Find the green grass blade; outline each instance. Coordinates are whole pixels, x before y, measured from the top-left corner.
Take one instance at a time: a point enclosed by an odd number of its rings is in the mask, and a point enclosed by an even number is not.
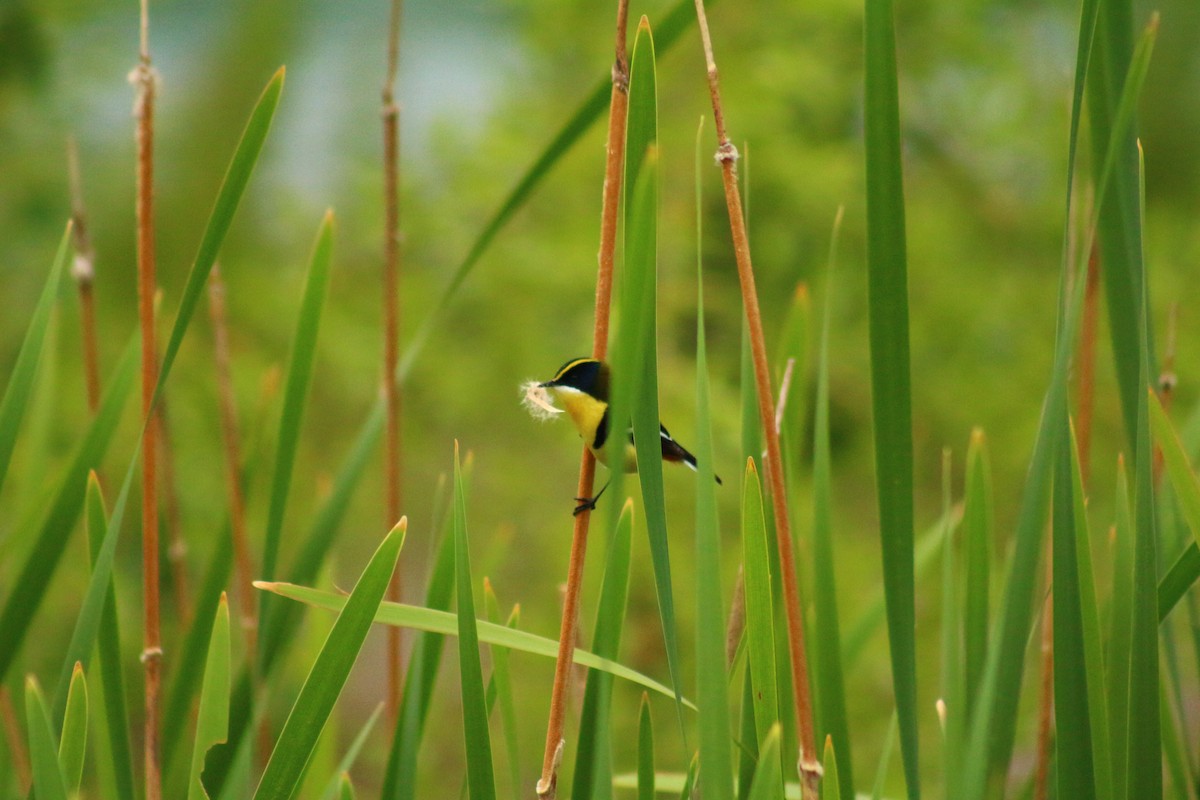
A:
[[[841,782],[839,773],[835,747],[831,737],[826,738],[823,762],[824,774],[821,785],[821,796],[823,800],[834,800],[842,796]],[[851,787],[851,797],[853,792]]]
[[[893,683],[900,723],[900,742],[910,798],[920,797],[916,660],[913,495],[913,466],[906,245],[893,11],[891,0],[866,0],[865,27],[866,90],[865,95],[868,293],[876,477]]]
[[[514,793],[518,793],[520,786],[520,764],[516,708],[513,695],[511,674],[509,668],[509,653],[508,649],[492,647],[490,651],[493,667],[491,682],[496,688],[496,700],[500,707],[501,726],[503,732],[509,771],[510,784]],[[499,602],[490,583],[485,578],[485,604],[489,621],[495,624],[499,624],[501,617]],[[511,628],[519,627],[520,611],[518,604],[513,609],[505,625]]]
[[[894,712],[891,718],[884,744],[877,767],[871,796],[873,800],[881,800],[883,796],[883,791],[890,765],[891,754],[895,748],[899,727],[898,715]]]
[[[304,769],[326,720],[360,651],[397,561],[407,526],[406,520],[402,520],[383,540],[348,598],[314,664],[280,734],[254,796],[258,800],[291,798],[299,785]]]
[[[1112,748],[1108,722],[1104,673],[1105,666],[1099,609],[1097,599],[1086,508],[1085,492],[1077,442],[1072,427],[1069,452],[1073,485],[1075,544],[1081,615],[1080,619],[1083,646],[1082,655],[1086,685],[1096,796],[1100,800],[1114,799],[1112,777]]]
[[[656,329],[658,196],[657,101],[654,46],[648,23],[643,19],[634,43],[629,96],[629,115],[627,129],[625,187],[626,231],[616,357],[614,361],[614,395],[608,448],[610,464],[623,464],[625,443],[619,434],[626,418],[631,419],[655,582],[669,673],[679,704],[682,682],[669,553],[659,430]],[[677,709],[681,733],[683,729],[682,708]]]
[[[696,659],[699,743],[700,760],[705,764],[703,790],[706,800],[733,797],[733,773],[725,647],[725,610],[721,585],[721,543],[714,470],[706,338],[704,318],[701,312],[697,317],[696,380],[697,437],[696,552]],[[703,278],[698,259],[697,272],[697,309],[704,309]]]
[[[967,467],[963,519],[963,544],[966,555],[965,576],[966,591],[964,624],[965,692],[966,712],[968,719],[982,679],[987,654],[990,586],[990,570],[993,536],[993,505],[991,472],[986,437],[980,428],[972,432],[967,454]]]
[[[1158,591],[1158,613],[1160,622],[1165,620],[1168,615],[1200,577],[1200,547],[1191,542],[1184,550],[1161,581]]]
[[[813,595],[816,634],[815,687],[819,737],[821,732],[829,734],[833,739],[832,752],[838,753],[840,771],[846,778],[841,800],[853,800],[853,775],[851,759],[849,726],[846,707],[833,542],[832,508],[833,504],[829,408],[829,341],[832,312],[833,276],[838,228],[835,224],[830,256],[830,278],[827,284],[819,352],[813,448],[813,525],[812,529]]]
[[[59,742],[58,757],[66,789],[72,795],[78,793],[82,778],[86,751],[88,723],[88,696],[86,680],[82,664],[77,662],[73,670],[68,693],[61,738]]]
[[[601,670],[589,670],[582,705],[571,796],[575,800],[611,798],[611,710],[612,674]],[[626,500],[615,532],[610,542],[601,588],[593,637],[592,652],[599,657],[614,661],[618,658],[620,641],[625,618],[628,597],[633,519],[633,505],[631,500]]]
[[[304,292],[293,338],[281,413],[265,534],[261,573],[266,581],[274,578],[280,542],[303,414],[314,363],[322,310],[327,292],[332,260],[333,234],[333,216],[331,211],[326,213],[318,232],[309,264]],[[259,616],[265,627],[270,624],[270,608],[267,594],[261,597]],[[265,649],[260,649],[259,664],[263,663]]]
[[[737,744],[738,762],[738,800],[746,800],[756,770],[760,752],[754,714],[754,693],[750,671],[748,667],[743,671],[739,727]]]
[[[355,794],[352,783],[348,774],[343,773],[340,777],[337,796],[340,800],[355,800]]]
[[[779,701],[777,683],[772,577],[770,567],[768,534],[764,512],[761,484],[753,459],[748,459],[743,482],[741,524],[742,534],[746,620],[745,633],[748,650],[748,669],[751,682],[754,728],[758,732],[757,749],[761,752],[767,734],[779,720]]]
[[[759,766],[755,773],[753,781],[749,789],[748,800],[775,800],[783,795],[783,777],[781,771],[781,755],[780,751],[781,729],[777,723],[767,733],[762,742]],[[830,793],[828,797],[838,797]]]
[[[352,767],[384,709],[384,703],[378,703],[348,748],[345,754],[339,763],[335,773],[327,785],[321,796],[322,800],[337,800],[344,786],[348,784],[348,772]]]
[[[382,797],[398,800],[413,800],[416,796],[417,757],[432,694],[443,652],[444,636],[426,631],[420,631],[415,638],[385,775]],[[455,584],[453,538],[443,534],[427,589],[424,607],[436,611],[447,612],[451,605]],[[456,633],[456,622],[446,626]]]
[[[164,352],[154,397],[156,401],[170,372],[184,335],[202,295],[204,287],[265,142],[282,91],[285,70],[281,67],[273,76],[265,87],[250,116],[223,180],[186,282],[174,323]]]
[[[135,336],[125,350],[106,388],[99,407],[88,429],[78,444],[59,482],[26,561],[17,575],[0,613],[0,641],[6,644],[0,651],[0,681],[4,680],[28,631],[29,626],[45,595],[46,589],[70,539],[68,533],[73,529],[83,506],[89,470],[101,460],[115,432],[136,374],[138,340]]]
[[[17,435],[35,385],[35,379],[61,277],[70,252],[71,226],[69,222],[61,240],[44,287],[35,307],[23,341],[0,403],[0,487],[3,487]]]
[[[102,719],[107,738],[108,758],[112,772],[114,798],[118,800],[133,800],[135,796],[134,770],[120,646],[121,638],[114,583],[110,573],[100,620],[99,634],[96,641],[103,709]],[[116,538],[108,536],[107,515],[99,482],[94,472],[89,474],[86,504],[86,528],[93,574],[97,572],[97,566],[108,543],[110,549],[115,548]],[[112,555],[110,551],[108,557],[111,565]]]
[[[1112,581],[1106,673],[1107,708],[1112,748],[1122,748],[1119,752],[1123,755],[1126,741],[1130,655],[1132,630],[1134,555],[1132,510],[1125,462],[1123,458],[1118,461],[1116,488]],[[1126,783],[1126,765],[1124,757],[1113,757],[1112,761],[1113,797],[1124,798]]]
[[[458,644],[464,732],[467,760],[467,777],[471,800],[488,800],[495,797],[495,787],[490,736],[484,686],[479,656],[479,642],[475,613],[466,524],[466,505],[457,441],[455,447],[454,532],[457,599]]]
[[[43,696],[36,679],[31,675],[26,678],[25,691],[26,716],[28,729],[30,759],[33,778],[33,786],[38,800],[67,800],[66,784],[60,764],[48,714]]]
[[[376,613],[376,622],[445,635],[458,635],[457,615],[446,611],[403,604],[383,602]],[[477,630],[479,641],[549,658],[557,657],[557,644],[554,640],[524,631],[491,624],[484,620],[477,620]],[[601,658],[590,652],[575,648],[573,662],[592,669],[599,669],[668,697],[674,697],[674,690],[638,672],[606,658]],[[284,583],[255,582],[257,588],[314,606],[340,612],[347,599],[339,594]],[[683,705],[694,710],[696,706],[684,697]]]
[[[637,770],[637,792],[638,800],[654,800],[656,785],[656,778],[654,764],[654,739],[648,694],[643,693],[640,706],[638,729]]]
[[[1093,757],[1088,684],[1088,665],[1085,658],[1082,604],[1091,600],[1082,596],[1079,566],[1078,542],[1086,539],[1086,533],[1076,530],[1074,483],[1070,448],[1060,448],[1056,456],[1052,517],[1053,567],[1054,710],[1056,722],[1056,782],[1058,796],[1085,799],[1097,797]],[[1059,422],[1065,428],[1069,422],[1064,418]],[[1092,677],[1099,681],[1099,672]]]
[[[943,737],[943,771],[946,797],[958,797],[961,783],[961,753],[965,711],[964,707],[965,679],[961,625],[963,617],[959,610],[961,600],[958,585],[960,570],[954,548],[954,526],[950,524],[952,501],[952,456],[950,448],[944,448],[942,462],[943,469],[942,492],[943,517],[947,522],[943,531],[942,563],[941,656],[941,683],[939,690],[938,708]]]
[[[180,747],[191,716],[190,710],[202,679],[212,632],[212,622],[232,568],[233,550],[228,519],[217,537],[211,558],[195,596],[194,619],[179,647],[178,666],[172,677],[164,706],[162,732],[163,762],[167,767],[169,777],[174,777],[175,769],[174,761],[177,753],[180,760],[178,771],[182,773],[186,751]],[[231,719],[238,714],[239,704],[234,701],[231,705]],[[251,709],[242,709],[245,714]]]
[[[229,611],[227,599],[224,592],[220,598],[211,629],[211,636],[207,654],[202,688],[200,692],[194,744],[188,782],[187,800],[205,800],[209,797],[200,781],[207,753],[213,745],[226,741],[228,733],[229,705],[231,690],[231,645]]]

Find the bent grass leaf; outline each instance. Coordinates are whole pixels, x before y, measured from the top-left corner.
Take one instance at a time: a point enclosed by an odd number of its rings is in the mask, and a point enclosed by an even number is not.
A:
[[[201,778],[207,753],[213,745],[226,741],[228,735],[229,705],[231,690],[231,644],[229,611],[226,595],[222,592],[214,618],[202,686],[199,697],[196,730],[188,783],[188,800],[206,800],[209,796],[202,785]]]
[[[25,689],[26,716],[28,731],[30,760],[33,778],[33,786],[38,800],[67,800],[66,784],[58,756],[50,721],[43,695],[36,679],[31,675],[26,678]]]

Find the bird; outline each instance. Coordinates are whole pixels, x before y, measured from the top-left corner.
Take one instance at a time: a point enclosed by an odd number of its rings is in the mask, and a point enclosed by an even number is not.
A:
[[[573,358],[559,368],[551,380],[537,384],[537,388],[543,390],[567,412],[584,442],[596,459],[610,468],[606,445],[611,426],[609,403],[610,369],[603,361],[591,358]],[[660,422],[660,440],[662,459],[667,462],[682,463],[697,472],[697,461],[694,455],[676,441]],[[632,431],[630,428],[621,467],[626,472],[637,472],[637,463]],[[595,504],[607,487],[607,482],[593,498],[576,498],[579,504],[574,511],[575,515],[595,508]],[[714,475],[717,484],[722,484],[721,477]]]

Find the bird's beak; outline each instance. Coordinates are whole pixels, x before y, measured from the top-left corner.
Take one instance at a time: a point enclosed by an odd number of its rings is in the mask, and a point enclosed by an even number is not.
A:
[[[555,385],[553,381],[543,382],[538,384],[538,388],[551,388]]]

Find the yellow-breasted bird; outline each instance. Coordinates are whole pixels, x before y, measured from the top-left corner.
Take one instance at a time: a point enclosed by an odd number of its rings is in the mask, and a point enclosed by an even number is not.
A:
[[[569,415],[588,448],[599,461],[609,467],[606,446],[611,426],[609,407],[609,366],[603,362],[589,358],[577,358],[564,363],[551,380],[537,384],[538,388],[545,390]],[[698,468],[696,458],[673,438],[665,427],[660,424],[660,440],[662,459],[668,462],[683,463],[694,471]],[[632,432],[629,430],[622,467],[625,472],[636,472],[637,464]],[[574,513],[592,509],[608,483],[593,498],[576,498],[580,503]],[[714,476],[718,484],[722,483],[720,476]]]

